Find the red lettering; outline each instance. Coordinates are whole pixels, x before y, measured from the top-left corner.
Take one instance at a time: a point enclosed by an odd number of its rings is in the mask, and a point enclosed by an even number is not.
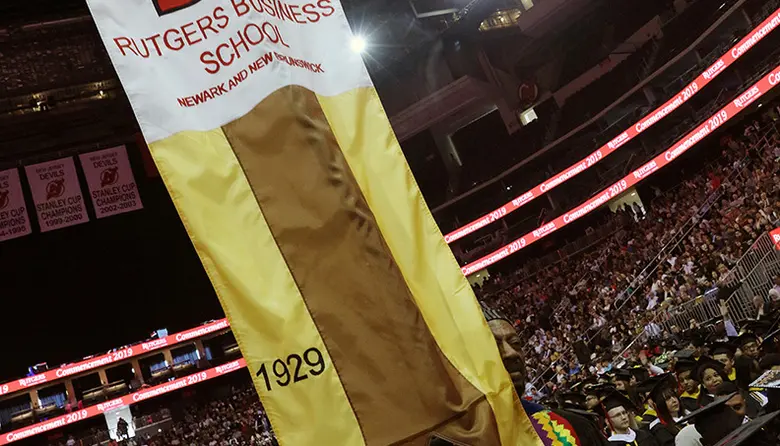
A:
[[[180,36],[179,37],[180,33],[178,29],[170,29],[165,32],[163,36],[163,40],[167,48],[171,49],[173,51],[177,51],[182,49],[185,45],[183,40]],[[174,34],[177,35],[173,39],[169,38],[170,34]]]
[[[299,10],[300,7],[297,5],[290,5],[289,8],[292,15],[294,21],[300,24],[304,24],[308,22],[300,18],[302,15],[300,11]]]
[[[321,17],[317,11],[315,5],[311,4],[306,4],[302,6],[303,13],[307,16],[308,22],[315,23],[319,21]]]
[[[126,49],[133,53],[134,55],[138,56],[138,54],[132,47],[132,43],[130,39],[126,37],[121,37],[117,38],[113,38],[115,43],[121,52],[123,56],[126,56],[125,49]]]
[[[265,9],[266,13],[275,18],[277,15],[276,10],[274,6],[274,3],[270,2],[270,0],[261,0],[260,3],[260,8],[261,8],[259,12],[262,12],[263,8]]]
[[[216,35],[218,35],[218,31],[212,27],[213,23],[212,17],[208,16],[204,16],[196,21],[199,29],[204,38],[204,40],[208,38],[208,36],[206,32],[207,30],[211,31]]]
[[[254,46],[260,44],[264,40],[264,36],[262,31],[255,23],[250,23],[245,27],[244,31],[244,35],[247,41]],[[249,32],[251,30],[257,30],[258,40],[252,40]]]
[[[157,39],[161,38],[160,34],[156,34],[148,38],[148,40],[151,40],[154,45],[156,51],[158,55],[158,56],[162,56],[162,52],[157,41]]]
[[[319,8],[325,11],[321,14],[325,17],[328,17],[335,13],[335,9],[331,4],[331,0],[318,0],[317,4]]]
[[[227,66],[232,64],[236,57],[234,53],[229,53],[230,58],[226,60],[222,55],[222,50],[225,49],[230,50],[230,45],[224,43],[217,46],[217,58],[222,65]],[[231,37],[230,41],[233,43],[233,39]],[[233,47],[235,51],[235,43]]]
[[[293,21],[293,19],[292,14],[291,14],[289,5],[280,2],[276,4],[280,7],[279,11],[280,19]]]
[[[242,46],[245,52],[249,52],[250,49],[245,39],[244,35],[241,32],[237,33],[239,40],[236,42],[232,36],[229,40],[231,45],[236,56],[240,58],[241,54],[240,49]],[[248,26],[244,28],[244,31],[251,25],[246,25]],[[225,64],[227,66],[231,64]]]
[[[220,7],[215,8],[213,15],[217,21],[217,25],[219,28],[224,30],[229,24],[229,18],[225,13],[224,8]]]
[[[220,66],[219,62],[215,59],[215,55],[212,51],[207,51],[202,53],[200,57],[201,62],[207,66],[203,69],[208,73],[211,74],[215,74],[220,71]]]
[[[142,39],[143,46],[145,50],[145,54],[141,52],[139,47],[136,41],[134,40],[133,39],[133,43],[137,52],[137,54],[144,58],[148,58],[150,55],[149,49],[146,42],[146,39]]]
[[[232,5],[235,12],[238,17],[240,17],[250,12],[250,7],[246,4],[246,0],[231,0]]]
[[[183,33],[186,40],[189,45],[193,45],[202,41],[202,39],[194,40],[194,41],[190,39],[190,37],[198,33],[196,32],[198,31],[192,30],[192,32],[188,32],[187,27],[194,26],[195,24],[191,22],[186,24],[181,27],[182,33]]]

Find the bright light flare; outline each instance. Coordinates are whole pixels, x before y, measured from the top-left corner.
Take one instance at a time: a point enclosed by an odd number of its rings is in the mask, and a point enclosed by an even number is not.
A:
[[[363,37],[359,36],[354,36],[350,43],[350,47],[354,52],[359,53],[363,53],[366,49],[367,45],[366,41]]]

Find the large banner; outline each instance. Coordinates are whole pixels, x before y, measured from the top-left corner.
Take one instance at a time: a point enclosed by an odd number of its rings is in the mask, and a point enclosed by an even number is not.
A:
[[[21,186],[18,169],[13,168],[4,171],[0,171],[0,242],[30,234],[32,230]]]
[[[35,205],[41,232],[45,232],[86,222],[89,220],[72,156],[57,160],[26,166],[25,169]]]
[[[435,435],[456,443],[495,446],[542,444],[517,397],[476,299],[436,225],[413,178],[359,54],[351,50],[351,33],[339,0],[88,0],[95,22],[118,73],[162,177],[225,310],[281,446],[332,445],[427,445]]]
[[[96,217],[101,218],[144,208],[143,207],[125,147],[122,146],[79,155],[89,189]]]
[[[780,228],[776,228],[770,232],[770,236],[772,237],[773,242],[774,242],[777,249],[780,250]]]

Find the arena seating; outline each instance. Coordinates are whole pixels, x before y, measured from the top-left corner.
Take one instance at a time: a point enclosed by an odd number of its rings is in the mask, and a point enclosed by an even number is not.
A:
[[[780,143],[775,120],[779,118],[774,109],[759,120],[747,121],[729,137],[722,140],[722,157],[695,176],[687,178],[678,186],[654,199],[636,223],[627,226],[594,248],[529,277],[521,270],[511,274],[493,277],[477,291],[485,301],[511,314],[529,347],[526,352],[530,379],[535,379],[552,366],[564,366],[568,371],[582,367],[569,349],[578,341],[590,341],[592,349],[600,359],[605,354],[617,355],[642,331],[644,326],[659,310],[681,305],[714,288],[758,237],[780,224]]]
[[[204,445],[227,446],[276,446],[277,444],[269,423],[248,375],[244,375],[242,379],[229,385],[225,383],[218,384],[224,388],[219,392],[228,392],[225,397],[217,399],[211,398],[206,395],[189,401],[183,412],[174,417],[168,408],[155,409],[148,413],[139,413],[134,417],[133,424],[138,435],[127,444],[153,446],[176,446]],[[65,446],[69,440],[80,446],[96,446],[110,441],[109,433],[104,429],[93,428],[71,434],[64,438],[48,444],[55,446]]]

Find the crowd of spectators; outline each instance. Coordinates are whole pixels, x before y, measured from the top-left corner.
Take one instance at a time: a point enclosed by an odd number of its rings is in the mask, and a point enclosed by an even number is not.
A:
[[[735,134],[721,139],[722,157],[695,177],[687,179],[672,191],[662,195],[659,190],[648,208],[619,210],[612,218],[637,219],[589,251],[559,263],[528,278],[498,275],[476,290],[479,298],[511,315],[527,348],[525,354],[529,377],[528,392],[537,391],[529,384],[544,373],[546,387],[555,387],[590,374],[601,373],[612,367],[612,359],[624,351],[639,334],[653,338],[665,336],[659,323],[678,307],[715,288],[719,282],[727,278],[731,269],[760,235],[776,227],[780,218],[780,141],[774,121],[767,116],[763,123],[754,121]],[[580,363],[572,347],[579,342],[585,343],[591,353],[589,363]]]
[[[130,441],[139,446],[277,446],[276,441],[272,433],[270,425],[254,389],[249,384],[244,387],[233,389],[232,395],[229,399],[212,401],[206,404],[188,408],[183,418],[175,422],[172,427],[153,436],[145,436]]]
[[[246,383],[231,386],[231,394],[229,398],[206,401],[189,405],[182,416],[175,417],[170,426],[164,429],[160,429],[152,435],[147,433],[139,433],[133,438],[108,442],[112,446],[278,446],[267,417],[251,383],[248,379]],[[66,443],[59,442],[57,446],[72,446],[94,443],[70,437]]]

